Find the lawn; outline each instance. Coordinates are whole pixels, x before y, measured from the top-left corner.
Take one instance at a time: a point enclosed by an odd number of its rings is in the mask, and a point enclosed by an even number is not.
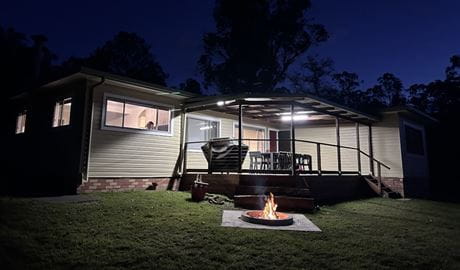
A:
[[[316,233],[241,229],[220,227],[222,210],[231,206],[216,206],[206,202],[194,203],[188,201],[190,194],[178,192],[121,192],[90,195],[99,197],[99,202],[57,204],[17,198],[0,198],[0,256],[2,268],[27,269],[115,269],[119,268],[142,269],[160,268],[165,269],[277,268],[282,269],[308,268],[315,269],[347,269],[352,268],[371,269],[460,269],[460,205],[420,200],[403,201],[379,198],[343,203],[332,206],[323,206],[319,212],[306,215],[324,231]]]

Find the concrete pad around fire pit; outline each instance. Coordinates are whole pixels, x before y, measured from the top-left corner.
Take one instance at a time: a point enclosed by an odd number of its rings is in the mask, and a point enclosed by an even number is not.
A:
[[[241,214],[246,211],[235,210],[224,210],[223,213],[221,226],[226,227],[233,227],[244,228],[259,229],[278,230],[301,231],[321,232],[321,230],[307,218],[301,214],[288,214],[293,217],[294,221],[293,225],[283,226],[272,226],[256,224],[246,222],[241,219]]]

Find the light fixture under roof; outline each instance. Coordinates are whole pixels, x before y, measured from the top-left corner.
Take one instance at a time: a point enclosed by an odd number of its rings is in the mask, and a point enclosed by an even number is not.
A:
[[[244,98],[245,101],[256,101],[254,102],[261,101],[270,101],[273,99],[269,98]]]
[[[221,106],[225,105],[225,102],[223,101],[218,101],[217,104],[217,106]]]
[[[309,115],[303,114],[301,115],[294,115],[293,118],[294,121],[298,121],[307,120],[310,118]],[[291,121],[291,117],[292,118],[290,115],[285,115],[281,117],[281,120],[284,121]]]

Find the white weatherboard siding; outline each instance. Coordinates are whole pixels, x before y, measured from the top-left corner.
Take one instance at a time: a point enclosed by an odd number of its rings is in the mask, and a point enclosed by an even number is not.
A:
[[[179,102],[175,100],[143,93],[131,90],[108,85],[104,85],[96,88],[94,95],[94,107],[93,130],[91,141],[89,167],[89,177],[171,177],[179,154],[180,130],[180,116],[174,116],[173,123],[172,136],[167,136],[152,134],[147,134],[124,131],[114,131],[101,129],[102,106],[104,93],[110,93],[144,100],[158,103],[171,104],[178,106]]]
[[[337,144],[336,133],[336,129],[335,125],[325,125],[323,126],[312,126],[300,127],[296,129],[296,139],[325,143],[336,145]],[[338,171],[337,152],[337,147],[321,145],[321,169],[328,171]],[[342,146],[355,147],[357,146],[356,134],[356,128],[354,124],[340,125],[340,143]],[[356,150],[344,149],[342,147],[341,151],[342,171],[358,171],[357,159],[358,159]],[[308,154],[312,156],[312,162],[313,170],[317,170],[318,166],[317,161],[317,146],[314,144],[303,142],[296,142],[296,152],[299,153]],[[360,125],[360,149],[366,153],[369,153],[368,140],[368,127]],[[365,155],[361,155],[361,163],[362,173],[369,173],[369,160]]]
[[[374,157],[391,168],[391,170],[388,170],[382,166],[382,175],[386,177],[392,177],[403,178],[403,172],[401,148],[399,124],[399,116],[396,114],[384,114],[382,121],[375,124],[372,129]],[[375,163],[375,173],[377,173],[377,166]]]
[[[177,107],[181,102],[174,99],[122,88],[105,84],[96,88],[94,95],[94,111],[89,164],[89,177],[172,177],[179,154],[180,136],[180,116],[175,114],[172,124],[172,135],[161,135],[101,129],[102,106],[104,93],[109,93]],[[391,167],[389,171],[382,167],[382,176],[393,177],[403,177],[399,128],[399,117],[395,114],[385,116],[382,122],[376,123],[373,127],[373,148],[375,157]],[[325,126],[300,126],[296,128],[296,138],[305,140],[336,144],[336,134],[334,124]],[[204,116],[220,121],[220,137],[233,137],[234,127],[237,120],[237,116],[210,111],[205,111],[189,114],[199,116]],[[337,147],[321,146],[322,170],[337,171]],[[187,155],[187,168],[194,169],[207,169],[207,163],[201,150],[188,150]],[[342,124],[340,130],[342,146],[356,147],[356,129],[354,124]],[[342,171],[357,171],[357,154],[356,150],[341,149]],[[302,142],[296,142],[296,153],[311,154],[313,163],[313,170],[317,170],[317,160],[316,145]],[[369,153],[368,138],[368,127],[361,125],[360,130],[360,144],[362,151]],[[244,119],[243,124],[264,127],[268,133],[268,128],[281,129],[281,128],[263,121]],[[369,173],[369,159],[361,154],[362,174]],[[247,156],[243,165],[245,169],[249,169],[249,156]]]

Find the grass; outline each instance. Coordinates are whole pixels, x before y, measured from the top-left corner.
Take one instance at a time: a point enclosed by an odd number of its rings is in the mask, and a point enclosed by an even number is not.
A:
[[[318,213],[306,215],[322,229],[322,233],[240,229],[220,227],[222,209],[226,207],[186,201],[190,194],[178,192],[124,192],[97,194],[101,201],[89,203],[58,204],[35,201],[30,199],[0,198],[0,264],[2,268],[29,269],[116,269],[120,268],[145,269],[159,268],[166,269],[219,269],[262,268],[295,269],[299,268],[316,269],[395,269],[460,269],[460,205],[420,200],[402,201],[378,198],[345,203],[324,207]]]

